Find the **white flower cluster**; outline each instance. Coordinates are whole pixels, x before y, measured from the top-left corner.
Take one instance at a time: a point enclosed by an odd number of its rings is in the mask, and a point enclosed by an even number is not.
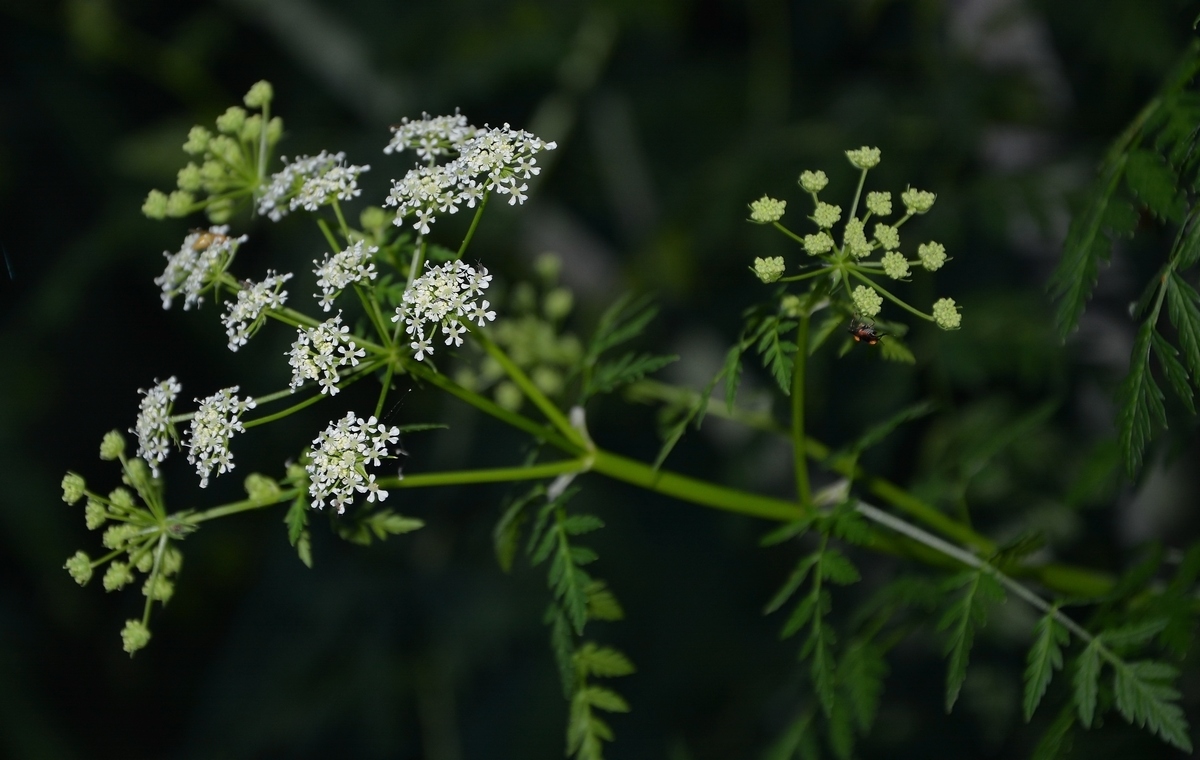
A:
[[[184,298],[184,309],[189,310],[193,305],[199,306],[202,301],[200,294],[231,262],[239,246],[247,240],[246,235],[236,238],[227,236],[228,226],[212,226],[207,230],[194,230],[186,237],[179,251],[173,254],[164,251],[163,255],[167,258],[167,265],[162,275],[154,279],[155,284],[161,287],[163,308],[169,309],[174,298],[182,294]]]
[[[379,250],[377,246],[368,246],[360,239],[344,250],[332,256],[326,253],[323,262],[312,262],[318,265],[314,272],[318,277],[317,285],[321,290],[321,294],[318,298],[322,309],[327,312],[331,309],[334,300],[348,285],[367,279],[375,279],[377,275],[372,257]]]
[[[427,234],[438,214],[456,213],[462,204],[472,209],[486,191],[509,195],[509,205],[524,203],[528,186],[525,181],[540,173],[534,154],[556,148],[555,142],[546,142],[523,130],[513,130],[507,123],[502,127],[477,129],[466,124],[463,116],[430,118],[413,124],[406,133],[403,123],[385,150],[413,147],[420,156],[434,157],[456,151],[458,155],[446,164],[430,164],[413,168],[401,180],[395,180],[384,205],[398,209],[393,224],[400,227],[406,217],[416,216],[412,227],[421,234]]]
[[[149,465],[155,478],[159,475],[158,465],[166,459],[173,431],[170,415],[173,403],[181,389],[181,385],[174,376],[158,383],[147,390],[139,389],[138,392],[143,395],[135,427],[129,431],[136,434],[138,441],[137,455],[143,458]]]
[[[341,379],[337,371],[338,367],[357,366],[361,357],[365,356],[365,350],[357,348],[353,340],[348,337],[349,327],[341,325],[341,312],[336,316],[313,328],[301,328],[289,354],[289,363],[293,371],[290,387],[293,392],[307,380],[317,380],[321,388],[321,392],[330,396],[336,395],[340,390],[336,385]]]
[[[255,408],[256,404],[252,398],[241,399],[237,397],[238,385],[221,390],[203,400],[195,399],[200,404],[191,422],[188,462],[195,465],[201,479],[200,487],[206,487],[213,470],[219,475],[234,469],[233,457],[229,449],[229,441],[234,433],[245,432],[239,417],[246,411]]]
[[[289,212],[302,207],[308,211],[314,211],[334,198],[338,200],[349,200],[360,195],[362,191],[356,186],[359,174],[370,170],[369,166],[346,165],[344,152],[333,154],[323,151],[316,156],[302,156],[289,163],[285,156],[283,169],[272,175],[271,181],[258,197],[258,212],[267,216],[273,221],[279,221]]]
[[[269,269],[266,279],[258,283],[245,282],[245,287],[238,292],[236,301],[225,301],[226,310],[222,317],[222,322],[226,329],[229,349],[235,352],[249,340],[262,324],[262,312],[266,309],[281,309],[287,298],[287,291],[282,290],[283,284],[294,276],[290,272],[279,276]]]
[[[460,145],[475,135],[478,129],[467,122],[466,117],[456,111],[454,115],[432,117],[427,113],[423,113],[421,119],[411,121],[406,117],[402,119],[400,125],[392,127],[393,137],[383,151],[387,154],[412,149],[421,160],[432,163],[439,157],[458,150]]]
[[[312,443],[311,463],[305,467],[310,477],[310,490],[312,508],[323,509],[327,498],[340,515],[351,502],[355,493],[367,493],[368,502],[383,501],[389,493],[379,488],[374,475],[366,473],[366,464],[379,465],[382,458],[389,457],[388,445],[398,443],[399,427],[387,427],[373,416],[365,421],[349,411],[345,417],[329,425]]]
[[[426,262],[426,272],[405,291],[402,301],[391,321],[404,321],[406,333],[413,338],[411,346],[418,361],[422,361],[425,354],[432,354],[432,334],[440,324],[442,334],[446,335],[445,345],[459,346],[463,343],[462,335],[469,330],[460,319],[477,320],[481,328],[488,321],[495,320],[495,311],[488,311],[489,301],[477,300],[488,287],[492,278],[484,266],[478,269],[456,260],[434,267]],[[426,335],[426,323],[431,334]]]

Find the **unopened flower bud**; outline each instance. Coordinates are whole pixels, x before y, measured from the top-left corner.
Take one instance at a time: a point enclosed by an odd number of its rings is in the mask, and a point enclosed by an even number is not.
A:
[[[186,166],[179,170],[177,174],[177,187],[182,190],[191,191],[197,191],[202,187],[203,180],[199,166],[190,161]]]
[[[891,192],[868,192],[866,199],[866,208],[873,214],[877,216],[887,216],[891,214],[892,210]]]
[[[182,190],[175,190],[167,197],[166,208],[165,212],[167,216],[178,218],[186,216],[191,212],[194,199],[192,193]]]
[[[90,530],[95,530],[102,526],[106,521],[108,517],[107,509],[103,503],[89,498],[86,504],[85,509],[85,521],[86,527]]]
[[[785,214],[786,201],[774,199],[765,195],[760,199],[755,201],[750,204],[751,213],[750,216],[751,221],[764,224],[778,221]]]
[[[149,192],[141,208],[142,213],[148,218],[158,220],[164,219],[167,214],[168,197],[161,191],[155,189]]]
[[[757,277],[764,283],[768,284],[776,282],[782,275],[785,269],[784,259],[782,257],[764,258],[756,258],[754,264],[754,271]]]
[[[148,643],[151,637],[151,633],[144,623],[139,620],[131,619],[126,622],[121,634],[124,651],[132,655],[135,652],[145,647]]]
[[[934,193],[926,191],[917,190],[910,187],[901,194],[901,199],[909,214],[916,215],[924,214],[930,210],[934,204],[936,197]]]
[[[804,247],[807,253],[814,256],[826,254],[832,250],[834,242],[831,236],[826,232],[823,231],[815,234],[809,234],[804,236]]]
[[[815,194],[826,187],[828,183],[828,179],[826,175],[823,171],[804,171],[800,176],[798,182],[802,189],[807,192]]]
[[[933,304],[932,311],[933,316],[936,323],[939,327],[946,330],[950,330],[959,328],[961,323],[961,315],[959,312],[954,300],[950,298],[941,298]]]
[[[548,293],[543,299],[543,312],[547,318],[555,321],[560,320],[567,316],[573,307],[573,293],[567,288],[556,288]]]
[[[252,473],[244,480],[244,488],[250,500],[257,504],[269,504],[278,501],[281,490],[278,484],[274,479],[259,473]]]
[[[75,581],[81,586],[86,585],[90,580],[93,574],[93,570],[89,556],[84,551],[78,551],[65,562],[64,567]]]
[[[854,218],[846,222],[843,240],[843,248],[853,257],[859,259],[869,256],[872,249],[865,235],[864,226],[860,219]]]
[[[61,484],[64,502],[72,505],[78,502],[84,495],[86,484],[83,477],[73,472],[68,472],[62,479]]]
[[[504,381],[496,386],[494,396],[498,405],[511,411],[519,409],[523,401],[523,395],[519,387],[508,381]]]
[[[905,256],[897,251],[889,251],[883,256],[881,261],[884,272],[890,278],[899,280],[908,276],[910,270],[908,262]]]
[[[812,219],[820,228],[827,229],[832,227],[840,220],[841,212],[840,206],[819,202],[816,207],[813,214]]]
[[[164,603],[168,602],[173,595],[173,583],[160,574],[148,579],[143,583],[142,594],[154,600]]]
[[[918,247],[918,256],[924,268],[930,271],[935,271],[943,266],[947,258],[944,246],[936,242],[931,242],[922,244]]]
[[[109,592],[120,589],[133,580],[133,574],[128,564],[114,560],[109,566],[102,579],[103,588]]]
[[[856,150],[850,150],[846,151],[846,155],[852,165],[857,168],[865,170],[875,167],[880,161],[881,154],[878,148],[864,146]]]
[[[217,117],[216,124],[218,131],[224,134],[235,134],[239,132],[246,120],[247,116],[246,110],[238,106],[231,106],[224,113]]]
[[[125,448],[125,442],[121,433],[115,429],[105,434],[102,440],[100,451],[100,459],[107,461],[117,460],[124,452]]]
[[[788,294],[783,297],[780,302],[780,311],[785,317],[792,318],[797,318],[801,316],[802,312],[802,303],[801,298],[793,294]]]
[[[265,80],[260,80],[251,87],[243,99],[244,104],[249,108],[260,109],[271,102],[273,98],[273,89],[271,84]]]
[[[898,231],[895,227],[880,223],[875,225],[874,237],[881,245],[886,250],[894,250],[900,246],[900,237]]]
[[[874,317],[880,312],[882,305],[882,298],[874,289],[861,285],[856,287],[852,294],[852,299],[854,303],[856,311],[861,315],[868,317]]]

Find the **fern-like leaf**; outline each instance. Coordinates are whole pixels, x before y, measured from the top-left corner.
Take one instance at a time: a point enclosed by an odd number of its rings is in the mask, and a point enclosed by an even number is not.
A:
[[[1157,152],[1144,149],[1136,149],[1128,152],[1125,173],[1125,178],[1130,191],[1157,217],[1164,220],[1179,221],[1182,217],[1186,207],[1184,199],[1177,189],[1179,183],[1176,173]]]
[[[631,352],[614,361],[598,363],[588,379],[583,395],[585,399],[601,393],[609,393],[616,389],[640,379],[679,359],[678,355],[662,355],[636,354]]]
[[[1090,728],[1093,723],[1098,695],[1098,685],[1101,666],[1100,654],[1101,648],[1100,638],[1092,640],[1076,660],[1074,676],[1074,697],[1080,721],[1085,728]]]
[[[1147,319],[1138,331],[1131,356],[1129,372],[1121,386],[1117,397],[1120,408],[1118,422],[1118,439],[1129,475],[1134,477],[1141,468],[1144,450],[1154,432],[1166,425],[1166,419],[1162,393],[1151,374],[1149,360],[1152,337],[1154,330],[1153,319]]]
[[[1024,711],[1026,723],[1031,719],[1046,690],[1055,670],[1060,670],[1063,666],[1062,647],[1069,643],[1069,633],[1056,619],[1057,606],[1044,615],[1035,627],[1035,640],[1028,653],[1027,666],[1024,677],[1025,682]]]
[[[1178,333],[1184,361],[1190,372],[1193,383],[1200,384],[1200,306],[1200,294],[1173,269],[1169,275],[1167,283],[1167,300],[1169,316]],[[1196,223],[1195,228],[1200,231],[1200,223]],[[1199,243],[1196,250],[1200,250]]]
[[[1117,709],[1127,721],[1139,727],[1146,727],[1165,741],[1185,752],[1192,752],[1192,743],[1188,734],[1188,725],[1178,701],[1180,694],[1172,685],[1178,674],[1178,670],[1169,664],[1153,661],[1140,661],[1130,662],[1118,661],[1114,666],[1113,690]]]
[[[962,590],[958,597],[947,610],[937,627],[949,633],[944,650],[948,657],[946,688],[946,711],[950,712],[957,700],[965,677],[976,628],[983,626],[986,621],[988,607],[991,603],[1004,601],[1005,595],[1003,589],[991,574],[981,568],[962,573],[950,580],[947,585],[947,591]]]

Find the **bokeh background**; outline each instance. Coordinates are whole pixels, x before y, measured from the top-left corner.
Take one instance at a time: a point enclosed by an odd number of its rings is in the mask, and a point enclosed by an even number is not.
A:
[[[193,222],[148,222],[138,210],[149,187],[171,188],[188,126],[208,123],[261,78],[274,82],[287,155],[344,149],[353,163],[371,163],[361,204],[378,203],[408,162],[380,152],[399,118],[461,109],[476,123],[512,123],[559,143],[533,200],[522,209],[490,208],[472,250],[508,284],[528,276],[538,254],[555,252],[579,303],[572,328],[585,334],[604,305],[624,290],[653,294],[664,309],[643,346],[683,355],[662,377],[698,389],[710,376],[762,288],[745,269],[755,256],[794,254],[773,231],[746,223],[746,204],[766,192],[804,207],[794,180],[802,169],[825,169],[833,196],[853,191],[842,149],[877,144],[885,160],[870,178],[875,189],[930,188],[940,197],[915,234],[944,242],[955,260],[934,278],[918,276],[908,291],[919,304],[950,294],[963,306],[964,329],[948,335],[913,326],[916,367],[885,364],[866,349],[816,363],[810,408],[814,435],[837,446],[903,405],[930,398],[939,412],[905,428],[867,460],[871,467],[1002,538],[1034,526],[1049,535],[1053,556],[1118,573],[1153,541],[1181,550],[1197,535],[1194,423],[1175,414],[1140,483],[1120,479],[1113,444],[1111,394],[1126,365],[1133,332],[1125,308],[1170,241],[1150,226],[1118,252],[1077,335],[1060,345],[1044,290],[1078,194],[1104,148],[1142,106],[1192,38],[1195,3],[1135,0],[466,0],[400,3],[316,0],[0,0],[0,237],[14,276],[0,279],[0,755],[16,758],[547,758],[561,756],[565,710],[540,616],[548,600],[543,569],[498,570],[489,538],[507,489],[486,487],[403,492],[390,504],[429,523],[424,530],[364,549],[338,541],[317,521],[312,571],[288,547],[279,509],[215,522],[184,542],[186,566],[171,604],[153,620],[154,642],[131,661],[117,635],[141,597],[78,588],[61,568],[67,555],[100,546],[57,485],[68,467],[109,489],[117,474],[95,456],[104,431],[132,426],[140,387],[175,373],[188,400],[232,383],[260,395],[286,383],[286,331],[267,329],[240,353],[228,353],[214,309],[162,311],[153,279]],[[620,685],[634,712],[614,718],[613,758],[758,758],[809,698],[794,641],[778,641],[779,621],[760,614],[798,550],[756,546],[768,524],[680,504],[590,477],[578,502],[609,524],[591,541],[629,619],[588,629],[629,653],[641,671]],[[1027,757],[1054,709],[1025,726],[1018,705],[1030,614],[1006,604],[981,636],[957,712],[943,715],[940,646],[927,630],[894,650],[883,710],[861,757],[1017,758]],[[449,421],[451,430],[407,441],[410,472],[511,463],[522,442],[504,429],[432,394],[404,393],[399,422]],[[788,450],[779,440],[714,420],[680,446],[669,467],[766,492],[788,492]],[[278,471],[344,404],[257,429],[237,449],[238,470],[202,494],[179,457],[166,471],[176,508],[236,499],[243,474]],[[240,267],[302,271],[325,250],[312,226],[255,222]],[[658,448],[654,407],[602,400],[592,410],[593,437],[620,452],[650,460]],[[1105,727],[1078,740],[1076,757],[1173,757],[1177,754],[1111,716]],[[770,378],[749,366],[742,402],[770,411]],[[862,555],[866,588],[901,571],[896,562]],[[1196,724],[1200,686],[1194,667],[1183,678],[1185,708]],[[1061,705],[1061,676],[1047,699]]]

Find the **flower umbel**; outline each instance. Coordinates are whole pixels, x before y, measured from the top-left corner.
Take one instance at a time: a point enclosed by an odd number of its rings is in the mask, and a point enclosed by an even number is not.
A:
[[[327,253],[321,262],[312,262],[318,265],[314,272],[318,277],[317,286],[322,290],[318,300],[323,310],[327,312],[331,309],[334,299],[350,284],[360,282],[365,279],[376,279],[377,273],[372,258],[380,249],[376,246],[369,246],[360,239],[344,250],[332,256]]]
[[[337,368],[357,365],[360,358],[366,355],[365,350],[358,348],[349,335],[349,328],[341,324],[341,312],[336,316],[313,328],[299,328],[298,336],[289,353],[289,363],[293,371],[290,387],[293,392],[307,380],[317,380],[323,394],[336,395],[340,390],[336,385],[341,379]]]
[[[880,312],[882,305],[882,298],[874,289],[859,284],[852,293],[852,298],[856,311],[863,316],[872,317],[876,316]]]
[[[768,284],[776,282],[782,275],[785,269],[784,259],[782,257],[766,258],[756,258],[754,264],[754,272],[762,282]]]
[[[239,417],[246,411],[255,408],[256,404],[252,398],[240,399],[236,396],[239,386],[223,389],[203,400],[197,399],[199,406],[191,422],[190,439],[186,445],[189,450],[188,461],[196,466],[202,488],[207,486],[209,478],[215,468],[218,475],[234,469],[233,456],[229,449],[229,442],[234,433],[245,432]]]
[[[182,386],[173,376],[146,390],[139,389],[139,393],[143,395],[135,427],[129,431],[135,433],[138,439],[137,455],[146,461],[155,477],[159,474],[158,466],[168,456],[170,440],[176,435],[170,417],[172,406]]]
[[[279,221],[290,212],[302,207],[308,211],[313,211],[336,200],[348,201],[362,194],[356,183],[360,174],[369,170],[370,166],[345,165],[345,153],[330,154],[323,151],[315,156],[302,156],[290,162],[284,157],[284,168],[270,177],[270,181],[258,196],[258,212],[267,216],[273,221]]]
[[[228,237],[228,226],[212,226],[207,231],[199,230],[193,231],[186,237],[179,251],[174,254],[163,252],[168,261],[166,269],[154,282],[161,287],[163,308],[169,309],[175,296],[184,295],[184,310],[201,304],[203,291],[219,277],[231,263],[239,246],[247,240],[246,235],[236,238]]]
[[[311,506],[316,509],[323,509],[327,500],[341,515],[357,493],[368,493],[367,502],[383,501],[389,493],[379,488],[373,475],[366,472],[366,464],[378,466],[383,458],[390,458],[388,446],[397,444],[399,437],[399,428],[383,425],[373,416],[365,420],[349,411],[345,417],[329,425],[312,443],[311,463],[305,467],[310,477]]]
[[[786,201],[776,200],[765,195],[760,199],[750,204],[750,219],[755,222],[764,224],[778,221],[785,214]]]
[[[961,315],[955,302],[952,298],[941,298],[933,304],[932,311],[935,322],[941,329],[950,330],[959,328],[961,324]]]
[[[281,309],[287,298],[287,291],[282,290],[283,284],[294,276],[290,273],[279,275],[268,269],[268,275],[262,282],[254,283],[247,281],[237,295],[236,301],[225,301],[226,310],[222,317],[222,322],[226,329],[229,349],[235,352],[249,340],[260,328],[265,318],[264,309]]]
[[[432,341],[435,330],[440,325],[442,334],[446,336],[445,345],[461,346],[468,327],[462,322],[475,320],[480,327],[496,318],[495,311],[489,311],[490,302],[479,298],[489,285],[492,277],[482,265],[478,271],[473,267],[456,260],[435,267],[426,262],[426,272],[405,291],[402,301],[391,321],[396,322],[403,320],[407,334],[412,337],[411,347],[418,361],[422,361],[425,355],[433,353]]]

